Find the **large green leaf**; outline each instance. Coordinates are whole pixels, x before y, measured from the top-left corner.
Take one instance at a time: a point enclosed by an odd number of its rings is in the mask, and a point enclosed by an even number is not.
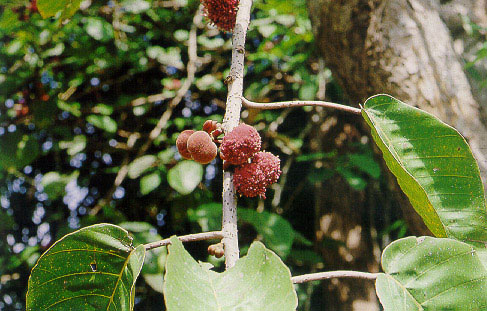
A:
[[[280,256],[284,258],[290,253],[295,238],[302,238],[294,230],[289,222],[280,215],[264,211],[260,212],[250,209],[238,208],[238,217],[239,221],[247,223],[253,226],[257,232],[262,238],[263,242]],[[220,230],[221,226],[222,212],[221,203],[208,203],[200,206],[195,210],[189,211],[189,219],[198,223],[202,227],[203,231],[207,231]]]
[[[483,247],[484,243],[487,239],[487,216],[483,189],[478,166],[464,138],[453,128],[442,122],[432,115],[403,103],[396,99],[387,95],[378,95],[368,99],[361,112],[372,130],[372,136],[379,147],[389,168],[397,178],[399,184],[408,197],[412,205],[421,216],[430,230],[438,237],[451,237]]]
[[[239,260],[234,267],[222,273],[218,273],[210,270],[211,265],[195,261],[176,237],[172,237],[167,260],[164,288],[164,294],[167,310],[188,311],[199,310],[199,311],[256,310],[278,311],[295,310],[297,306],[297,297],[292,284],[290,272],[277,255],[267,249],[259,242],[254,242],[251,246],[247,255]]]
[[[132,310],[134,305],[134,285],[144,262],[145,250],[143,244],[134,249],[132,245],[132,240],[127,231],[118,226],[107,224],[98,224],[81,229],[62,238],[40,257],[29,278],[27,298],[27,310],[37,311],[42,310]]]
[[[57,1],[49,0],[37,0],[37,5],[38,9],[44,19],[45,18],[55,16],[59,12],[61,12],[61,18],[68,18],[72,16],[79,8],[82,0],[55,0]]]
[[[380,274],[376,282],[376,291],[385,310],[485,310],[487,306],[487,272],[474,249],[471,245],[456,240],[445,238],[421,237],[408,237],[394,242],[385,249],[382,255],[382,266],[386,274]]]

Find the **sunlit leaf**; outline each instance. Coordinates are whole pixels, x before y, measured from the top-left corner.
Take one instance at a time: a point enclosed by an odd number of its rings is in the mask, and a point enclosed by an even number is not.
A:
[[[408,237],[394,242],[385,249],[382,256],[382,265],[386,274],[379,275],[376,284],[377,293],[385,311],[405,310],[483,310],[487,304],[487,296],[483,294],[487,289],[487,273],[473,247],[460,241],[449,239],[441,239],[430,237]]]
[[[248,254],[237,262],[235,266],[222,273],[217,273],[211,270],[209,264],[195,261],[183,247],[181,243],[176,237],[172,237],[167,260],[164,288],[164,295],[167,311],[194,311],[196,306],[199,311],[230,310],[259,310],[278,311],[295,310],[297,306],[297,297],[292,284],[290,271],[274,253],[268,250],[259,242],[254,242],[249,249]]]
[[[361,112],[372,130],[372,136],[382,152],[387,165],[397,179],[399,184],[408,197],[413,206],[423,219],[430,230],[438,237],[450,237],[474,244],[479,247],[484,247],[487,240],[487,217],[483,186],[481,180],[478,166],[464,138],[454,129],[430,114],[405,104],[394,98],[387,95],[378,95],[368,99]]]
[[[128,176],[133,179],[137,178],[150,168],[157,161],[157,157],[153,155],[145,155],[136,159],[129,164],[128,169]]]
[[[62,18],[70,18],[79,8],[82,0],[58,0],[54,1],[50,0],[37,0],[37,7],[43,18],[54,17],[57,13],[61,12]]]
[[[161,178],[160,173],[156,171],[156,172],[153,173],[145,176],[141,178],[140,183],[140,190],[142,195],[146,195],[154,190],[159,186],[161,182]]]
[[[117,130],[117,122],[108,116],[102,115],[89,115],[86,119],[87,121],[97,127],[110,133],[115,133]]]
[[[167,179],[170,186],[181,194],[185,195],[191,193],[201,181],[203,177],[203,169],[202,165],[193,161],[182,161],[168,171]]]

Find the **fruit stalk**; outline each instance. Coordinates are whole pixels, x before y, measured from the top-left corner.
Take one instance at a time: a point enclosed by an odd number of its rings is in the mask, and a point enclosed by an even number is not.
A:
[[[245,40],[248,27],[250,20],[250,13],[252,4],[252,0],[240,0],[236,20],[232,41],[233,45],[230,73],[231,79],[229,79],[225,114],[222,126],[225,133],[229,132],[239,124],[241,108],[241,98],[243,90],[244,60],[245,53],[242,53],[242,49],[245,45]],[[223,206],[222,229],[224,237],[222,241],[224,245],[225,265],[227,269],[234,266],[239,257],[238,239],[237,232],[237,200],[235,188],[233,184],[233,174],[228,171],[224,171],[223,188],[222,196],[223,200]]]

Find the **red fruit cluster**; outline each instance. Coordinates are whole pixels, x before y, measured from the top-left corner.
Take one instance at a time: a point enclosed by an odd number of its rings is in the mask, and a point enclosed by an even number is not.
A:
[[[265,199],[265,194],[266,188],[277,181],[281,173],[280,166],[280,159],[271,153],[267,152],[261,152],[261,138],[256,129],[246,124],[240,124],[223,138],[220,150],[220,157],[227,162],[236,166],[234,171],[233,180],[234,185],[237,191],[241,194],[248,197],[254,197],[259,196]]]
[[[236,20],[236,16],[238,8],[239,0],[200,0],[204,8],[204,14],[209,18],[212,23],[222,30],[230,32],[234,29]]]
[[[239,193],[248,197],[254,197],[259,196],[265,200],[265,194],[266,188],[277,181],[281,173],[280,166],[280,159],[271,153],[267,152],[257,152],[252,159],[250,163],[246,163],[235,168],[233,179],[234,186]]]
[[[233,165],[240,165],[245,163],[261,149],[261,138],[256,129],[251,126],[242,123],[224,137],[221,146],[221,150],[220,157],[224,160]]]

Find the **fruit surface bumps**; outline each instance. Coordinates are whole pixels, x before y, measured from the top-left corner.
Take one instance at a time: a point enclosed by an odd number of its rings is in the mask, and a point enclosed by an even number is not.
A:
[[[251,126],[242,123],[236,127],[223,138],[221,146],[221,151],[220,155],[222,159],[233,165],[240,165],[245,163],[255,154],[260,151],[261,145],[261,138],[256,129]]]
[[[191,155],[193,160],[202,164],[207,164],[211,162],[216,156],[218,151],[216,144],[212,140],[208,133],[204,131],[196,131],[188,138],[187,143],[187,149]]]

